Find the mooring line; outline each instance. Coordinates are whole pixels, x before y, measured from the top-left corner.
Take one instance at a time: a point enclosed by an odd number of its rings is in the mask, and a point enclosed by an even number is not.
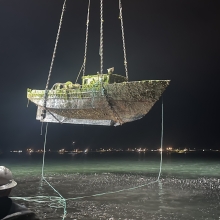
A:
[[[63,217],[62,219],[64,220],[67,214],[67,210],[66,202],[69,200],[76,200],[101,196],[111,194],[118,193],[122,192],[136,189],[155,183],[160,181],[161,174],[162,170],[162,166],[163,138],[163,116],[164,118],[163,109],[163,97],[162,100],[162,104],[161,125],[161,142],[160,155],[161,153],[159,171],[158,176],[156,180],[148,183],[137,186],[119,190],[106,192],[104,193],[99,193],[91,195],[84,196],[65,199],[45,178],[44,176],[45,158],[46,148],[47,138],[48,126],[48,122],[46,125],[45,134],[44,145],[43,158],[42,163],[42,167],[41,180],[46,182],[54,191],[55,193],[59,195],[60,196],[45,196],[25,197],[12,197],[13,199],[22,200],[30,202],[43,203],[52,203],[48,206],[55,208],[63,208]],[[59,204],[57,207],[57,203]]]

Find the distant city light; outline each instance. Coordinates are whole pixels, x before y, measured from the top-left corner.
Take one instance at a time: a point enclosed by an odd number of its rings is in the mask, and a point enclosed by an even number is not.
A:
[[[26,152],[30,153],[34,152],[33,149],[30,148],[26,150],[28,151]]]
[[[98,152],[121,152],[125,151],[130,152],[136,152],[140,153],[144,152],[144,153],[149,151],[154,152],[161,152],[163,151],[169,153],[186,153],[196,151],[204,151],[202,152],[211,151],[216,152],[220,150],[210,149],[211,148],[203,149],[186,148],[182,148],[166,147],[164,148],[151,149],[143,148],[129,148],[125,149],[117,148],[105,148],[93,149],[93,150],[88,148],[84,150],[76,149],[69,150],[69,151],[64,148],[57,150],[52,151],[54,150],[49,149],[48,152],[58,152],[59,154],[70,153],[79,153]],[[42,153],[44,152],[43,149],[39,149],[35,150],[33,148],[29,148],[25,150],[28,154],[37,153]],[[20,150],[10,150],[10,153],[21,153],[24,151]]]
[[[22,150],[13,150],[15,151],[11,151],[9,152],[18,153],[22,153]]]

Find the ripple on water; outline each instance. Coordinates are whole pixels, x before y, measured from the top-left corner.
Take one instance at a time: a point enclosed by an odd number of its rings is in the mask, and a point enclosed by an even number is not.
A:
[[[181,220],[201,219],[216,220],[220,218],[220,179],[216,178],[209,178],[201,177],[194,179],[183,179],[175,177],[163,176],[160,182],[150,184],[143,187],[131,190],[127,190],[116,193],[105,194],[101,196],[97,196],[87,197],[83,199],[67,200],[67,209],[68,213],[65,219],[113,219],[146,219],[153,220],[164,219],[172,220],[176,219]],[[140,174],[119,174],[111,173],[81,174],[77,174],[66,174],[48,175],[47,180],[66,198],[74,198],[80,196],[86,196],[125,189],[149,183],[157,179],[151,176]],[[44,183],[42,184],[39,178],[33,176],[25,179],[18,179],[19,185],[14,189],[13,196],[19,195],[19,196],[56,195],[51,188]],[[24,202],[23,203],[37,213],[40,218],[46,218],[61,219],[63,212],[62,208],[49,207],[49,203]]]

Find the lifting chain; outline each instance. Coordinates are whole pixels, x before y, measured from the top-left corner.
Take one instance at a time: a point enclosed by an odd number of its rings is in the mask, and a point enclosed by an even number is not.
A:
[[[85,45],[84,58],[82,66],[80,70],[76,79],[75,83],[77,83],[79,77],[82,71],[83,71],[83,76],[85,75],[86,61],[87,57],[87,53],[88,39],[88,33],[89,25],[90,9],[90,0],[89,0],[88,5],[87,19],[86,26],[87,26],[86,28],[86,32]]]
[[[56,53],[57,46],[59,38],[61,28],[63,19],[64,12],[66,7],[66,0],[64,0],[62,11],[59,24],[59,28],[58,28],[56,40],[53,53],[51,62],[49,72],[47,81],[45,89],[44,99],[43,106],[44,108],[41,116],[43,117],[41,118],[45,118],[46,114],[46,108],[48,93],[48,88],[49,84],[52,71],[54,61]]]
[[[124,60],[124,64],[126,76],[126,77],[128,81],[128,70],[127,65],[126,50],[125,42],[124,31],[123,20],[122,9],[122,5],[121,0],[119,0],[119,18],[121,21],[121,26],[122,38],[123,44]]]
[[[100,73],[102,76],[103,72],[103,21],[104,23],[103,16],[103,0],[100,0],[100,47],[99,51],[100,59]]]

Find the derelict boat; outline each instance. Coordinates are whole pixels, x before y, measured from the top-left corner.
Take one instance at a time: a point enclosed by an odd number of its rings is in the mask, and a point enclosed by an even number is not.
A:
[[[152,80],[134,81],[128,82],[126,77],[114,74],[110,71],[106,74],[87,75],[82,77],[82,85],[78,84],[74,84],[71,82],[61,83],[57,83],[48,91],[46,103],[46,109],[45,117],[42,117],[42,112],[45,108],[44,106],[45,96],[45,90],[35,90],[27,89],[27,98],[38,106],[36,118],[42,122],[52,122],[76,124],[99,125],[114,126],[121,125],[127,122],[131,122],[140,119],[147,114],[152,107],[159,98],[169,84],[170,80]]]

